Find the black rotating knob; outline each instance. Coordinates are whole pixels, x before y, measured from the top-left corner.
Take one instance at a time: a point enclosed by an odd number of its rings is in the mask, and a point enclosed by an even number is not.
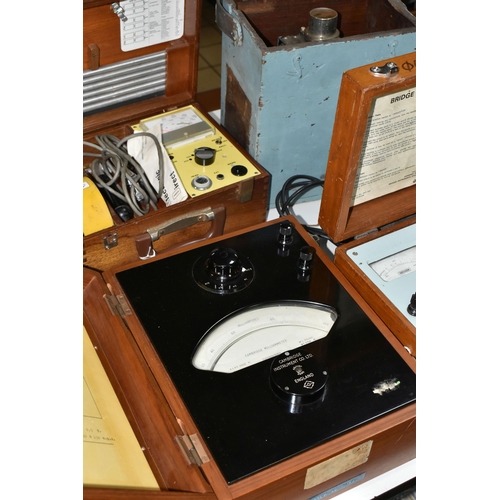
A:
[[[270,379],[271,387],[276,395],[283,401],[288,404],[288,408],[291,413],[300,413],[306,404],[308,406],[312,403],[320,402],[324,396],[328,377],[328,373],[326,365],[318,358],[311,353],[300,349],[285,352],[274,359],[271,366]]]
[[[313,258],[315,251],[313,247],[305,246],[300,249],[298,265],[299,269],[304,272],[310,270],[311,266],[311,262]]]
[[[410,302],[407,308],[408,313],[413,316],[416,316],[416,293],[413,293],[411,297]]]
[[[278,241],[281,245],[285,246],[291,244],[293,237],[292,235],[293,227],[290,222],[282,222],[279,226]]]
[[[230,248],[218,248],[211,252],[206,262],[206,269],[208,274],[213,280],[221,282],[236,279],[241,275],[242,269],[242,265],[236,252],[236,251]]]
[[[290,253],[290,246],[293,240],[293,236],[292,234],[293,230],[293,226],[288,222],[281,222],[279,228],[279,230],[277,238],[278,244],[277,252],[279,257],[288,257]]]
[[[235,250],[231,248],[215,248],[210,253],[206,259],[201,258],[196,261],[193,267],[193,276],[198,285],[210,292],[220,294],[224,294],[238,292],[245,288],[252,282],[254,275],[253,267],[249,259],[243,256],[239,256]]]
[[[198,165],[205,166],[211,165],[215,161],[215,157],[216,151],[209,147],[202,147],[195,149],[194,154],[195,161]]]
[[[298,270],[297,279],[302,282],[307,282],[310,278],[312,262],[315,252],[314,248],[309,246],[305,246],[300,249],[298,264],[297,263]]]

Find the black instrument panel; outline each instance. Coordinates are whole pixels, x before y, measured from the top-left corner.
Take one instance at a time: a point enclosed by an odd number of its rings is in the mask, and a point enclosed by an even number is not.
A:
[[[288,221],[278,222],[245,233],[119,272],[116,277],[191,415],[226,481],[230,484],[413,402],[417,399],[415,374],[337,280],[322,260]],[[293,346],[284,344],[282,352],[239,370],[229,373],[198,369],[192,363],[193,356],[205,336],[224,318],[254,308],[258,313],[260,305],[289,303],[326,305],[336,312],[336,320],[326,336],[307,345]],[[288,381],[298,381],[301,390],[291,388]],[[274,328],[265,331],[265,337],[272,340]],[[276,367],[281,363],[287,366],[277,376]],[[309,393],[308,388],[314,381],[314,387]]]

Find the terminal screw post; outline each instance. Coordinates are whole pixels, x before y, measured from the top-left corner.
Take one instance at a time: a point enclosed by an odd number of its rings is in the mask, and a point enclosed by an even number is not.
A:
[[[122,7],[116,2],[115,2],[111,4],[110,9],[119,17],[122,22],[126,22],[128,19],[125,14],[123,7]]]

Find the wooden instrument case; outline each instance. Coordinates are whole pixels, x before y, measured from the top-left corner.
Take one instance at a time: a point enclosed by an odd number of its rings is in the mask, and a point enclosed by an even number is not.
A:
[[[84,488],[84,498],[90,500],[122,498],[127,499],[176,499],[181,500],[210,499],[241,499],[306,500],[331,489],[330,498],[375,477],[415,458],[416,404],[413,403],[391,412],[311,449],[229,485],[220,472],[175,386],[151,345],[146,333],[134,312],[120,313],[118,308],[113,311],[108,304],[123,302],[123,293],[114,273],[134,267],[134,264],[127,264],[101,274],[84,268],[84,324],[121,402],[162,491],[123,490],[112,488]],[[326,255],[322,253],[314,239],[304,230],[292,215],[282,219],[290,221],[309,245],[317,249],[319,257],[413,371],[415,371],[415,361]],[[305,488],[305,478],[312,467],[330,462],[339,467],[338,473],[310,488]],[[199,465],[189,463],[178,445],[181,440],[195,443],[193,447],[206,457]],[[372,440],[370,454],[364,462],[349,466],[347,458]],[[226,236],[218,236],[207,242],[194,244],[191,249],[222,241]],[[154,258],[156,260],[180,253],[179,249]],[[256,225],[252,229],[264,227],[277,222],[271,221]],[[242,234],[246,230],[238,230],[230,236]],[[345,486],[336,491],[338,485]]]
[[[166,371],[160,366],[136,315],[124,313],[120,287],[113,273],[138,264],[137,237],[146,233],[148,228],[167,222],[179,223],[187,217],[196,218],[199,213],[214,212],[217,222],[205,221],[168,234],[154,243],[158,259],[179,253],[186,243],[193,248],[207,244],[204,239],[210,236],[213,243],[224,240],[226,234],[242,234],[250,227],[262,227],[275,222],[265,222],[269,189],[269,174],[259,166],[235,143],[261,173],[249,182],[241,182],[207,195],[149,213],[125,223],[116,220],[113,228],[84,237],[84,280],[83,293],[84,325],[155,477],[160,487],[158,491],[83,486],[83,497],[88,500],[133,499],[195,500],[200,499],[241,499],[306,500],[339,485],[345,486],[330,496],[339,494],[413,459],[415,455],[416,405],[411,404],[230,485],[225,480],[212,457],[197,464],[193,450],[207,453],[194,422]],[[184,37],[165,44],[168,76],[164,95],[93,114],[84,118],[84,140],[91,141],[95,135],[109,133],[121,138],[131,133],[131,125],[144,118],[186,105],[202,109],[196,102],[196,73],[198,54],[201,0],[186,0]],[[84,71],[163,49],[159,45],[127,53],[122,52],[119,45],[119,19],[111,9],[109,0],[84,0]],[[414,372],[415,362],[357,291],[326,257],[320,256],[326,265]],[[330,460],[341,467],[341,472],[311,488],[304,489],[306,474],[314,467]],[[363,464],[352,467],[346,464],[347,458],[367,441],[373,441],[369,457]],[[287,216],[306,241],[321,252],[317,244],[292,216]],[[352,477],[363,477],[351,485]],[[222,236],[220,226],[221,220],[225,221]]]
[[[96,143],[93,139],[96,135],[111,134],[121,139],[133,133],[131,126],[144,119],[188,105],[202,111],[206,119],[224,133],[233,146],[244,155],[248,162],[259,174],[194,198],[190,197],[185,201],[167,207],[162,199],[158,203],[158,209],[124,222],[110,209],[113,218],[114,226],[83,237],[83,262],[85,266],[102,271],[116,265],[139,260],[137,239],[147,235],[150,228],[166,226],[162,236],[154,244],[154,251],[158,253],[167,249],[262,222],[266,219],[269,190],[269,174],[252,159],[196,101],[197,72],[200,32],[201,0],[185,0],[184,35],[179,39],[129,51],[122,51],[120,43],[120,19],[111,8],[112,0],[83,0],[83,71],[88,72],[104,66],[163,51],[165,52],[166,70],[164,93],[136,102],[131,101],[110,110],[109,106],[83,117],[83,140]]]
[[[350,206],[371,107],[376,98],[398,92],[403,92],[416,86],[416,52],[348,70],[343,75],[330,149],[319,218],[319,224],[337,245],[333,259],[336,265],[412,355],[416,357],[416,329],[392,303],[352,261],[347,252],[355,247],[416,223],[416,183],[412,185],[357,205]],[[400,71],[384,77],[373,73],[370,68],[376,67],[383,68],[387,63],[395,63]]]

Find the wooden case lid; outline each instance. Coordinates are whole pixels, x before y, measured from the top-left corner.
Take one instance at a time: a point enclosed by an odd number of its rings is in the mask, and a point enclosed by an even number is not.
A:
[[[83,69],[85,77],[92,71],[111,65],[145,57],[149,55],[165,53],[165,72],[163,77],[165,81],[164,90],[153,92],[149,98],[142,97],[135,101],[131,96],[125,104],[85,112],[85,103],[84,108],[83,128],[84,136],[93,135],[105,129],[113,131],[113,127],[119,128],[121,124],[189,104],[195,100],[196,93],[201,11],[202,0],[179,0],[179,5],[184,4],[184,24],[181,37],[173,40],[136,48],[126,51],[122,50],[120,18],[113,10],[112,5],[120,6],[120,2],[114,3],[110,0],[83,0]],[[143,77],[135,75],[128,78],[137,88],[140,94],[143,90]],[[116,92],[118,96],[122,91],[122,78],[120,83],[106,83],[108,92]],[[84,92],[91,92],[93,97],[95,92],[94,88],[84,88]],[[157,38],[150,36],[149,40],[153,41]],[[153,27],[145,21],[151,31]],[[172,1],[171,9],[176,5]],[[127,6],[125,6],[125,15],[127,15]],[[129,18],[134,13],[128,12]],[[99,87],[96,92],[102,92]],[[159,27],[154,28],[159,31]]]
[[[151,373],[120,313],[120,308],[113,308],[116,298],[105,284],[101,275],[94,271],[83,267],[83,324],[96,351],[118,399],[157,481],[162,491],[131,489],[125,490],[115,487],[89,486],[84,488],[84,498],[96,500],[119,498],[124,499],[181,499],[180,491],[192,492],[185,495],[188,499],[202,498],[209,500],[215,499],[211,488],[198,469],[188,464],[174,437],[185,434]]]
[[[342,78],[319,215],[319,223],[326,233],[337,243],[363,234],[416,213],[416,181],[414,151],[415,147],[416,53],[411,53],[345,71]],[[371,163],[376,166],[375,173],[363,170],[362,179],[364,194],[360,195],[361,187],[356,192],[357,180],[362,168]],[[369,184],[370,179],[390,179],[383,181],[381,194],[376,194]],[[354,193],[358,193],[357,203],[352,203]],[[387,160],[390,156],[398,161]],[[368,138],[368,148],[364,145]],[[383,158],[384,151],[389,153]],[[385,141],[378,143],[381,137]]]

